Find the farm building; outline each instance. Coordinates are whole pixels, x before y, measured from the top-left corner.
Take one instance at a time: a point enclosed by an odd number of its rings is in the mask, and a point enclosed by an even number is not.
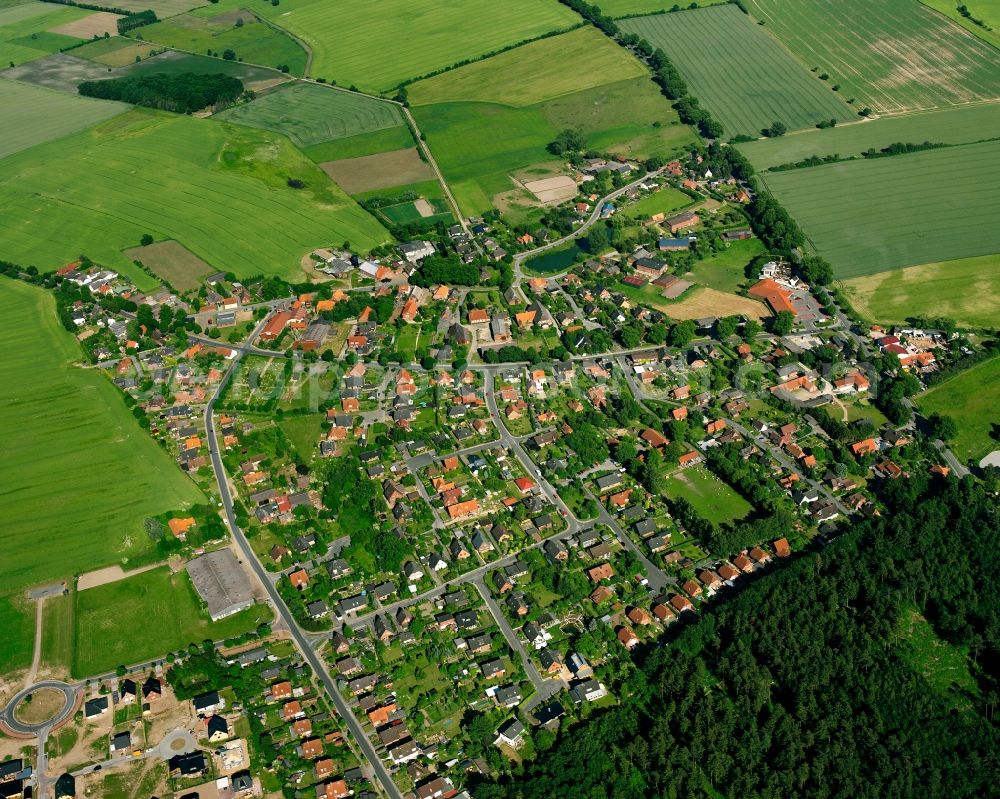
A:
[[[213,621],[229,616],[252,605],[253,601],[251,589],[245,573],[230,550],[220,550],[205,554],[189,562],[186,567],[189,575],[199,595],[207,605],[210,616]]]

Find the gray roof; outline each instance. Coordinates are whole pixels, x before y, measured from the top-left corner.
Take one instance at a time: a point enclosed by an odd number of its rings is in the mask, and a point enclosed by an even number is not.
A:
[[[224,549],[203,555],[189,562],[186,567],[193,584],[208,608],[209,614],[213,621],[233,614],[253,604],[253,598],[249,582],[245,573],[230,550]]]

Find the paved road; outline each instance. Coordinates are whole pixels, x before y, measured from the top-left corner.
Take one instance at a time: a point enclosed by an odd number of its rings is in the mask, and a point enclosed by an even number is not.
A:
[[[341,695],[325,664],[313,648],[310,639],[300,628],[258,559],[245,535],[236,522],[228,479],[220,455],[214,423],[213,409],[220,393],[231,377],[242,356],[241,352],[233,361],[205,409],[205,423],[211,459],[227,520],[235,541],[247,562],[267,592],[271,602],[279,616],[284,622],[293,640],[306,661],[323,684],[341,716],[352,732],[359,747],[372,765],[374,773],[388,796],[392,799],[403,798],[357,719]],[[258,335],[264,321],[249,336],[251,341]]]
[[[20,691],[11,700],[0,712],[0,721],[4,722],[14,732],[26,735],[46,733],[53,727],[65,720],[72,711],[75,704],[78,687],[56,680],[43,680]],[[33,724],[24,723],[16,719],[14,715],[14,710],[18,703],[27,695],[43,688],[50,688],[62,693],[65,701],[63,708],[51,719],[43,723]]]
[[[935,440],[934,445],[939,451],[949,467],[953,472],[956,477],[960,479],[970,474],[969,470],[954,454],[942,440]]]

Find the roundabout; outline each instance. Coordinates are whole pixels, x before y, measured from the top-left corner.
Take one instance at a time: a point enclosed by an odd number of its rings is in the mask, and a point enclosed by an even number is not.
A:
[[[61,724],[72,714],[76,704],[77,689],[63,682],[55,680],[47,680],[35,684],[19,692],[0,713],[0,721],[14,733],[24,735],[33,735]]]

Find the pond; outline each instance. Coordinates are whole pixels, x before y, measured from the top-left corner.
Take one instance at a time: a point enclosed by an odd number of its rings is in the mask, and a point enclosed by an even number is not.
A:
[[[539,273],[548,273],[564,271],[574,264],[578,254],[585,252],[574,242],[566,247],[553,249],[524,262],[524,267],[531,271]]]

